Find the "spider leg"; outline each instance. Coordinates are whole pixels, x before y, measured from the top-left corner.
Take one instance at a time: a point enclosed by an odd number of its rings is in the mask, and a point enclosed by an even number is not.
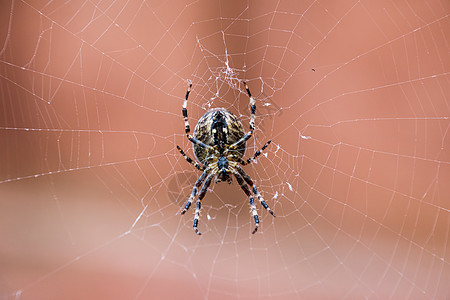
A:
[[[265,201],[258,191],[253,181],[249,175],[245,173],[245,171],[238,165],[236,165],[236,168],[239,173],[244,179],[246,183],[252,187],[252,190],[255,195],[258,199],[260,203],[272,216],[276,217],[276,216]]]
[[[188,88],[186,93],[185,98],[182,109],[182,112],[185,124],[185,131],[188,136],[190,133],[190,128],[188,120],[187,107],[187,103],[190,92],[192,85],[191,83]]]
[[[239,174],[239,172],[233,170],[233,173],[237,181],[240,185],[241,188],[249,198],[249,201],[251,212],[255,222],[255,227],[251,234],[255,234],[258,229],[259,225],[259,218],[258,216],[256,207],[254,203],[254,199],[247,185],[244,181],[243,177]]]
[[[254,155],[252,155],[254,156],[249,158],[245,161],[241,159],[239,161],[242,165],[246,165],[249,164],[255,160],[258,156],[262,154],[262,150],[263,152],[271,142],[271,140],[269,140],[260,150],[256,151]]]
[[[248,86],[244,81],[245,88],[250,99],[250,108],[251,112],[250,117],[250,131],[245,134],[242,138],[235,143],[230,146],[230,148],[235,148],[242,143],[246,142],[252,135],[255,127],[254,125],[255,123],[255,117],[256,107],[254,98],[252,96]]]
[[[232,151],[234,152],[232,153],[227,154],[228,159],[234,161],[236,161],[243,165],[245,165],[249,164],[255,160],[258,156],[262,154],[262,150],[263,152],[268,146],[271,142],[271,140],[269,140],[260,150],[256,151],[254,155],[246,160],[244,160],[238,156],[240,156],[240,153],[238,153],[235,151],[229,149],[227,152]]]
[[[177,144],[177,149],[186,160],[187,162],[191,164],[196,168],[199,170],[205,170],[205,167],[200,165],[185,154],[185,153]]]
[[[198,189],[208,174],[210,170],[208,167],[201,175],[197,180],[193,188],[191,195],[187,201],[185,206],[181,213],[182,215],[186,213],[186,212],[190,207],[194,198],[195,198]]]
[[[194,230],[197,235],[201,235],[201,234],[197,228],[199,219],[199,215],[201,207],[201,201],[204,197],[215,173],[213,172],[209,174],[205,181],[199,194],[199,196],[196,203],[196,207],[195,214],[194,218],[193,225]]]
[[[182,114],[184,119],[185,127],[185,132],[187,137],[189,141],[202,147],[211,149],[212,147],[205,144],[199,140],[193,137],[190,133],[190,126],[188,121],[187,104],[188,98],[191,90],[192,84],[190,84],[188,88],[186,93],[185,98],[182,109]]]
[[[246,83],[247,82],[243,82],[245,86],[245,88],[247,92],[250,99],[251,112],[250,125],[250,129],[253,133],[254,128],[256,107],[254,98],[252,96],[248,86]]]

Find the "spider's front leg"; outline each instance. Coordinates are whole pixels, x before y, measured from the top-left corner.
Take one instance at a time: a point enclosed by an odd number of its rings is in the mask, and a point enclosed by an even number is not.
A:
[[[210,168],[207,168],[201,175],[197,180],[193,188],[191,195],[186,203],[186,204],[182,212],[181,213],[182,215],[186,213],[186,212],[190,207],[197,193],[197,191],[200,186],[205,179],[208,174],[210,170]]]
[[[259,225],[259,219],[256,207],[254,203],[254,199],[247,185],[244,181],[243,177],[236,171],[233,171],[233,173],[242,190],[243,190],[248,197],[251,210],[255,223],[255,227],[251,234],[253,234],[257,232]]]
[[[214,176],[214,172],[213,172],[209,174],[205,181],[199,194],[199,196],[197,200],[195,214],[194,218],[193,225],[194,230],[197,235],[201,235],[201,234],[197,228],[198,227],[199,215],[201,207],[201,201],[204,197],[206,194],[208,188]]]
[[[255,195],[258,199],[260,203],[272,216],[276,217],[276,216],[265,201],[258,191],[253,181],[239,165],[236,165],[236,168],[238,172],[243,178],[248,185],[252,187],[252,190]]]

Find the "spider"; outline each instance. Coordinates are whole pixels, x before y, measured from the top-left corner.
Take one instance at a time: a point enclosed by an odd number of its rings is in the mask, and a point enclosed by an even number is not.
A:
[[[183,216],[190,207],[197,194],[198,188],[202,185],[200,192],[197,199],[193,225],[194,230],[197,235],[202,235],[198,229],[199,217],[201,206],[201,202],[204,197],[211,182],[214,177],[216,183],[225,181],[231,184],[233,175],[249,199],[250,208],[256,226],[252,232],[252,235],[257,231],[260,223],[253,196],[249,188],[249,185],[262,206],[275,218],[275,215],[258,191],[253,181],[240,166],[249,164],[257,158],[267,147],[271,142],[270,140],[259,150],[251,157],[246,160],[241,159],[244,155],[246,147],[246,143],[252,135],[254,130],[254,122],[256,107],[254,98],[252,96],[247,84],[243,82],[248,95],[250,99],[250,131],[245,134],[243,126],[237,117],[225,108],[217,108],[209,110],[201,117],[196,126],[192,136],[190,133],[187,110],[187,102],[191,90],[192,84],[188,87],[182,109],[182,114],[184,119],[186,135],[189,141],[193,143],[194,152],[198,162],[188,157],[184,151],[177,145],[177,149],[186,160],[189,163],[199,170],[203,172],[195,183],[192,192],[181,213]]]

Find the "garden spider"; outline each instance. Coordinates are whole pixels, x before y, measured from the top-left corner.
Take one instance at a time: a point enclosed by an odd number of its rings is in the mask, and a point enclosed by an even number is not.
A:
[[[224,108],[218,108],[207,111],[200,119],[195,127],[193,135],[190,134],[190,128],[188,120],[187,107],[188,98],[192,84],[188,87],[182,109],[182,114],[184,119],[186,135],[189,141],[193,143],[194,152],[199,163],[194,161],[177,145],[177,149],[189,163],[199,170],[204,171],[194,185],[192,192],[181,214],[185,214],[190,207],[197,193],[197,189],[202,185],[196,204],[195,214],[193,223],[193,227],[196,234],[200,235],[198,228],[199,214],[201,207],[201,203],[213,178],[216,177],[215,183],[226,181],[231,185],[232,179],[231,174],[233,174],[242,189],[249,198],[251,213],[254,219],[255,227],[252,233],[253,235],[258,229],[260,223],[253,197],[248,186],[252,186],[252,192],[256,196],[260,203],[269,213],[275,217],[275,215],[258,191],[253,181],[244,171],[239,164],[246,165],[250,163],[259,156],[264,149],[270,144],[270,140],[259,150],[251,157],[246,160],[241,159],[245,152],[245,145],[247,140],[252,136],[254,129],[254,120],[256,108],[255,101],[246,83],[243,82],[248,95],[250,99],[250,107],[251,111],[250,120],[250,131],[245,134],[242,124],[236,116]]]

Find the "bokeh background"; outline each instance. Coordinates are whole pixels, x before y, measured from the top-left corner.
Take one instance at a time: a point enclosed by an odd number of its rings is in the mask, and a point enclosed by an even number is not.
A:
[[[450,297],[450,225],[449,18],[450,4],[447,0],[417,1],[313,1],[141,1],[0,1],[0,299],[90,299],[211,298],[216,299],[313,298],[317,299],[384,298],[444,299]],[[272,143],[254,165],[244,167],[278,217],[274,218],[258,207],[262,225],[255,236],[247,198],[237,184],[213,184],[204,200],[199,228],[204,234],[196,237],[192,229],[192,211],[182,217],[179,213],[200,173],[187,163],[176,150],[177,143],[192,157],[192,147],[185,137],[181,108],[188,83],[194,84],[188,105],[191,128],[209,108],[224,107],[238,115],[248,131],[249,107],[242,80],[247,81],[257,101],[256,130],[246,149],[249,157],[271,138]]]

